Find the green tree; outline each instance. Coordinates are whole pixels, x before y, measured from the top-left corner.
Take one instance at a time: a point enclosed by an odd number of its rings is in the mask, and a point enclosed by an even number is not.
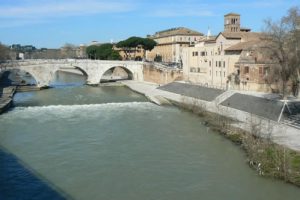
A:
[[[146,38],[136,37],[135,36],[119,42],[116,46],[119,48],[121,48],[124,52],[126,56],[127,59],[128,57],[128,53],[133,49],[131,48],[136,48],[139,46],[141,46],[143,49],[144,50],[143,57],[145,56],[145,51],[147,50],[151,51],[157,44],[155,41],[149,38]]]
[[[121,60],[121,58],[120,53],[113,49],[113,45],[108,43],[98,46],[94,45],[87,47],[86,52],[89,58],[92,59],[109,60]]]

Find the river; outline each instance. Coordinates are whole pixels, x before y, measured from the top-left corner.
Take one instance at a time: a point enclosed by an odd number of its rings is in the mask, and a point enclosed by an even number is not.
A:
[[[202,123],[201,119],[191,113],[182,111],[175,107],[161,107],[148,102],[145,97],[124,87],[92,87],[79,84],[71,85],[69,75],[62,75],[63,79],[68,79],[66,86],[59,84],[53,89],[16,94],[14,100],[15,107],[8,112],[0,116],[0,199],[60,199],[127,200],[220,200],[263,200],[267,199],[278,200],[295,200],[300,198],[300,188],[278,181],[261,177],[246,164],[246,157],[241,149],[217,133],[212,131]],[[73,77],[76,83],[82,83],[81,78]]]

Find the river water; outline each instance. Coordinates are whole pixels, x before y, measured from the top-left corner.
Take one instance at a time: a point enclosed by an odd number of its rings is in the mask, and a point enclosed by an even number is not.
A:
[[[15,107],[10,111],[0,116],[0,144],[1,148],[0,159],[0,199],[49,199],[138,200],[197,200],[201,199],[210,200],[249,200],[263,200],[267,199],[280,200],[286,200],[299,199],[300,189],[291,185],[278,181],[260,177],[245,163],[246,157],[240,148],[202,124],[202,120],[190,113],[182,111],[174,107],[160,107],[149,102],[141,95],[135,93],[125,87],[109,87],[67,86],[61,86],[52,89],[34,92],[19,93],[14,97]]]

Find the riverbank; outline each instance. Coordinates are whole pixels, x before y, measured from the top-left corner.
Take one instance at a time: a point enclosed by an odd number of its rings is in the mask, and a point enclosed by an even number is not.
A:
[[[125,81],[122,83],[135,91],[151,97],[158,97],[167,99],[177,106],[191,111],[198,115],[213,129],[221,133],[229,139],[242,147],[246,152],[248,156],[248,161],[249,165],[257,170],[260,175],[270,177],[278,178],[294,184],[300,186],[300,130],[296,128],[277,122],[274,116],[276,114],[276,105],[268,104],[270,102],[262,102],[261,106],[270,107],[267,110],[250,104],[248,107],[254,112],[258,113],[258,115],[234,108],[230,105],[229,98],[237,99],[235,93],[231,91],[223,91],[216,89],[202,88],[196,87],[192,90],[193,86],[187,84],[172,88],[168,88],[150,83],[130,81]],[[252,96],[240,96],[237,94],[238,97],[247,97],[254,105],[258,99]],[[167,89],[175,91],[175,92],[166,91]],[[243,101],[246,99],[239,98]],[[249,102],[242,102],[247,104]]]
[[[21,92],[38,91],[44,89],[48,89],[46,88],[40,88],[36,86],[32,85],[20,85],[18,86],[14,86],[0,87],[0,114],[4,113],[5,112],[12,106],[14,94],[17,92]]]
[[[12,103],[13,99],[13,95],[15,94],[16,90],[16,86],[10,86],[8,87],[0,87],[0,114],[2,114],[4,112],[8,109],[9,109]]]

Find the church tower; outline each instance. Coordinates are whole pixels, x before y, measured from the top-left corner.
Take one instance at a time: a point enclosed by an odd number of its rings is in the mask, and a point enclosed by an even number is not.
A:
[[[240,32],[240,15],[235,13],[231,13],[224,15],[224,32]]]

